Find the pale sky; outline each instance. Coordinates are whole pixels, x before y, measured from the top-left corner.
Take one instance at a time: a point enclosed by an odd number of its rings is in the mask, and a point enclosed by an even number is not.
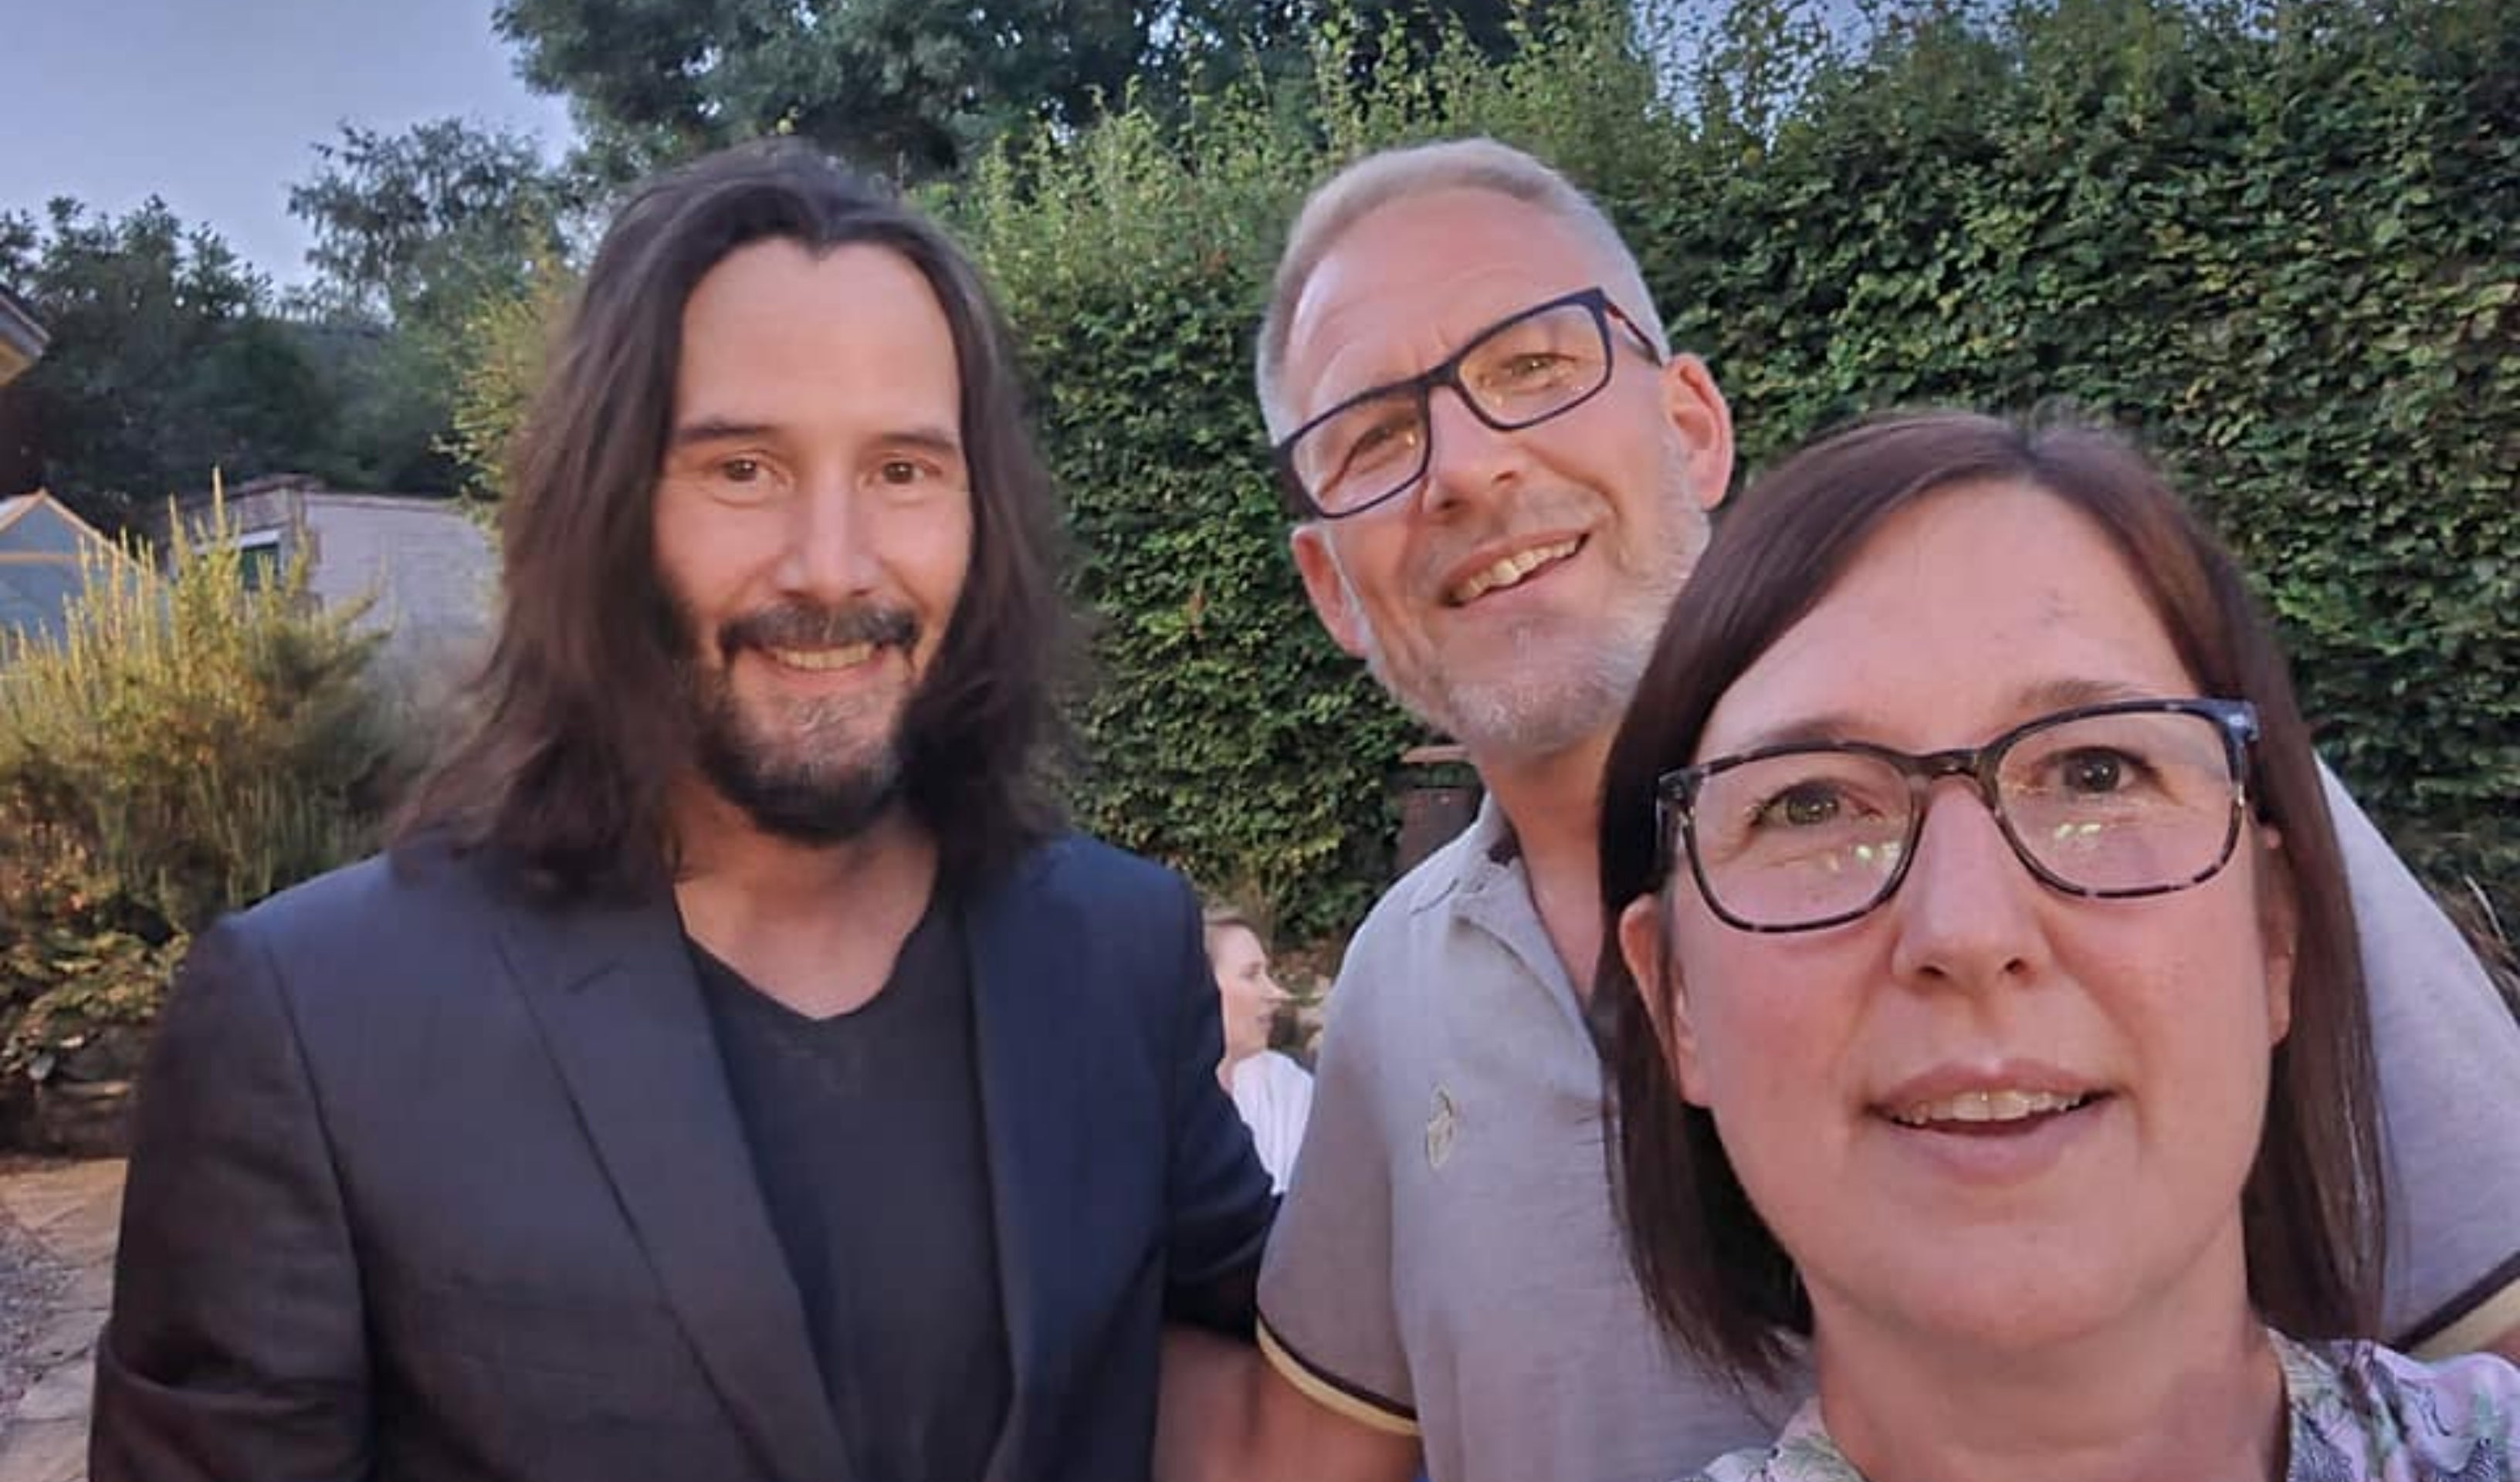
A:
[[[565,108],[559,99],[534,94],[515,76],[509,53],[490,25],[493,0],[0,0],[0,87],[8,120],[0,129],[0,209],[40,212],[51,196],[69,195],[116,215],[158,194],[187,225],[210,225],[237,252],[283,287],[304,281],[307,233],[287,211],[287,189],[315,168],[314,143],[334,138],[341,120],[391,132],[447,113],[523,130],[556,158],[573,138]]]

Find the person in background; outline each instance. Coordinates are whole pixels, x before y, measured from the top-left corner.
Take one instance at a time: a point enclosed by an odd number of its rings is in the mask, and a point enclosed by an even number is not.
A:
[[[1271,973],[1269,948],[1253,919],[1236,907],[1211,905],[1203,915],[1204,938],[1223,1010],[1225,1054],[1217,1073],[1252,1136],[1259,1156],[1279,1193],[1287,1189],[1310,1111],[1313,1078],[1301,1064],[1270,1048],[1272,1032],[1287,997]]]
[[[2520,1369],[2493,1354],[2424,1364],[2378,1346],[2386,1196],[2374,1059],[2348,885],[2319,773],[2273,634],[2237,569],[2128,440],[2091,427],[1917,412],[1857,425],[1788,459],[1746,492],[1674,613],[1607,760],[1599,873],[1609,932],[1596,999],[1611,1028],[1615,1184],[1629,1258],[1668,1336],[1736,1381],[1772,1384],[1807,1345],[1818,1391],[1775,1441],[1716,1460],[1705,1482],[1984,1482],[2210,1478],[2226,1482],[2507,1482],[2520,1433]],[[2519,1086],[2478,1116],[2520,1111]]]

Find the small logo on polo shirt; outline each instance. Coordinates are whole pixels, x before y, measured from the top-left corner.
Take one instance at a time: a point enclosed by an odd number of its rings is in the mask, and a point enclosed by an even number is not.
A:
[[[1440,1086],[1434,1091],[1431,1113],[1425,1131],[1425,1149],[1430,1168],[1440,1171],[1448,1160],[1453,1148],[1460,1120],[1457,1106],[1447,1091]]]

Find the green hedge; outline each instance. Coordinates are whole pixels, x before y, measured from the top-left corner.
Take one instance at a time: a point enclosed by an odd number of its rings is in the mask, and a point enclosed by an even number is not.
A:
[[[1418,76],[1375,81],[1326,70],[1301,97],[1217,99],[1172,136],[1138,113],[984,166],[940,202],[1005,292],[1039,382],[1046,440],[1069,495],[1104,681],[1090,710],[1082,814],[1100,831],[1273,903],[1292,935],[1345,931],[1387,877],[1396,757],[1418,735],[1321,635],[1303,606],[1270,488],[1247,365],[1268,268],[1301,190],[1361,149],[1408,138],[1490,131],[1551,157],[1602,198],[1638,248],[1678,340],[1706,354],[1731,395],[1750,467],[1852,413],[1922,400],[2022,410],[2063,400],[2143,431],[2260,576],[2286,630],[2324,751],[2411,856],[2442,881],[2472,875],[2512,921],[2520,897],[2520,0],[2219,6],[2066,0],[1990,21],[1936,7],[1894,15],[1857,44],[1814,36],[1790,5],[1739,4],[1713,32],[1645,41],[1614,8],[1579,13],[1501,66],[1457,51]]]

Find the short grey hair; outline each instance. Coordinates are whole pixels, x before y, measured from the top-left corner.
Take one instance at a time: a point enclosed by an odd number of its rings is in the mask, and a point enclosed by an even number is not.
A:
[[[1349,164],[1313,191],[1297,216],[1277,268],[1257,345],[1255,382],[1264,420],[1273,438],[1289,429],[1279,383],[1293,311],[1313,275],[1337,242],[1365,219],[1391,203],[1449,191],[1486,191],[1535,207],[1572,227],[1601,252],[1613,275],[1607,287],[1622,308],[1636,315],[1659,354],[1670,353],[1664,328],[1634,255],[1598,205],[1556,170],[1527,153],[1490,138],[1472,137],[1378,151]]]

